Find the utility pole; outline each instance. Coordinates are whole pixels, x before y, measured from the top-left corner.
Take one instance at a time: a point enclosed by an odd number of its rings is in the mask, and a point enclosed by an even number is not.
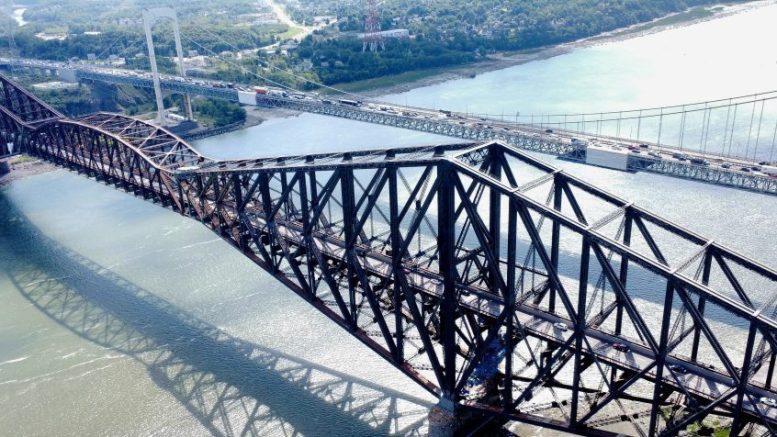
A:
[[[157,106],[157,116],[156,120],[159,125],[163,125],[165,121],[164,117],[165,113],[164,105],[155,52],[152,33],[152,28],[156,21],[162,18],[166,18],[172,20],[177,55],[179,75],[186,78],[183,60],[183,53],[177,16],[174,10],[170,8],[154,8],[143,10],[143,18],[149,59],[151,66],[153,80]],[[193,120],[190,95],[184,94],[184,101],[186,113],[189,120]]]

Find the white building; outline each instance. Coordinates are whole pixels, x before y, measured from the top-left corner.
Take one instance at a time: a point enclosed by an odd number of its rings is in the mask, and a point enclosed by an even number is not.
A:
[[[410,37],[410,33],[408,29],[393,29],[377,32],[375,34],[383,38],[390,39],[388,38],[401,39],[406,39]],[[364,39],[366,35],[365,33],[359,34],[359,39]]]

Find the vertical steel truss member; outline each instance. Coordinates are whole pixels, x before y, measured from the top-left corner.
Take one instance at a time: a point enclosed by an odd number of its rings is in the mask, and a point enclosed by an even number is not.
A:
[[[29,152],[141,196],[201,221],[270,274],[418,383],[462,411],[499,421],[513,420],[586,435],[612,435],[633,430],[634,435],[672,435],[709,417],[733,428],[734,433],[773,432],[777,424],[777,409],[770,405],[777,392],[773,384],[777,346],[775,308],[777,272],[499,142],[230,161],[209,160],[167,131],[130,118],[98,113],[81,119],[46,121],[29,130],[25,140]],[[3,107],[0,113],[4,126],[23,122],[13,108]]]

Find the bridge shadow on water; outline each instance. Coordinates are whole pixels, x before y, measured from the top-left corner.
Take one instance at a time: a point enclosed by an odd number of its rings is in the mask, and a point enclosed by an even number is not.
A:
[[[423,435],[426,431],[426,418],[430,402],[233,336],[207,323],[45,236],[4,198],[0,197],[0,243],[9,245],[14,254],[4,269],[20,294],[46,316],[73,333],[100,346],[123,353],[145,366],[154,384],[173,395],[210,434],[218,436],[283,434],[288,435]]]

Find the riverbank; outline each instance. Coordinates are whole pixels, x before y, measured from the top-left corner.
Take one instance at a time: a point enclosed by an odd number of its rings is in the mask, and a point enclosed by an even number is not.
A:
[[[682,12],[670,14],[645,23],[640,23],[571,42],[538,48],[512,52],[503,52],[489,55],[486,59],[470,64],[413,71],[389,76],[332,85],[333,89],[357,94],[367,98],[400,93],[449,81],[476,77],[477,75],[539,60],[547,59],[565,54],[577,49],[605,44],[643,36],[667,30],[691,25],[774,4],[776,0],[762,0],[745,3],[733,2],[724,2],[715,5],[694,7]],[[337,92],[330,89],[329,93]]]
[[[58,169],[55,165],[27,155],[18,155],[8,158],[0,159],[0,163],[7,163],[10,168],[10,172],[0,176],[0,188],[16,180],[22,179],[26,177],[50,172]]]

